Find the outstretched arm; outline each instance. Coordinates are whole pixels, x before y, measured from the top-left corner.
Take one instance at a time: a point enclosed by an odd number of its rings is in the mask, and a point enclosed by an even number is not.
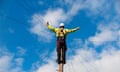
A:
[[[46,27],[47,25],[48,29],[50,29],[50,30],[55,32],[55,30],[56,28],[50,25],[48,21],[46,24]]]
[[[73,29],[66,29],[66,31],[67,33],[74,32],[80,29],[80,27],[77,27]]]

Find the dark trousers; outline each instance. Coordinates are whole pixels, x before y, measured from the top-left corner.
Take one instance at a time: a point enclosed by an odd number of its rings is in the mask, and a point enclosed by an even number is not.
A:
[[[58,59],[58,64],[60,64],[62,62],[65,64],[66,62],[66,49],[67,51],[66,45],[65,38],[59,37],[57,39],[57,59],[58,57],[57,61]],[[61,61],[61,59],[60,61],[61,57],[62,55],[63,60]],[[61,55],[61,50],[62,50],[62,54]]]

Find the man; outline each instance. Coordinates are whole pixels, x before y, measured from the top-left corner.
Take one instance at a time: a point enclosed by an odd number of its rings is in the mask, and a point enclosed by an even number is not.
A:
[[[64,23],[61,23],[59,27],[60,28],[56,28],[50,25],[48,21],[46,24],[48,28],[49,29],[54,32],[56,33],[57,41],[57,61],[59,65],[61,62],[65,64],[66,64],[66,49],[67,51],[66,42],[66,38],[67,34],[75,31],[80,29],[81,28],[77,27],[73,29],[65,29],[64,27]],[[62,50],[62,56],[63,60],[62,61],[60,60],[61,54],[61,48]]]

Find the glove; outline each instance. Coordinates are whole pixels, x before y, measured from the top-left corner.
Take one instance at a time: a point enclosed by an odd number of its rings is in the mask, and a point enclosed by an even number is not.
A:
[[[78,30],[81,28],[79,27],[75,28]]]
[[[46,25],[47,27],[49,24],[49,22],[47,22]]]

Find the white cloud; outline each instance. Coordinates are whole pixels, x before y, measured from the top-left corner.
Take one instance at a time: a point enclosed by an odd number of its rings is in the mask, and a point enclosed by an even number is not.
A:
[[[120,58],[119,59],[120,55],[120,51],[112,51],[112,53],[110,54],[107,52],[103,54],[101,60],[96,61],[96,65],[100,68],[102,68],[98,70],[101,72],[119,72],[120,70],[119,68],[120,64],[119,62]]]
[[[46,64],[39,68],[38,69],[36,72],[44,72],[42,71],[47,72],[56,72],[56,64],[53,62],[49,62],[49,64]]]
[[[119,72],[120,70],[120,61],[119,63],[120,59],[120,52],[119,47],[115,46],[114,44],[110,43],[109,42],[113,41],[116,45],[120,45],[118,44],[117,44],[119,40],[117,39],[120,39],[120,32],[119,34],[120,29],[120,25],[118,24],[110,24],[106,25],[102,24],[98,26],[98,30],[97,32],[98,34],[94,36],[91,37],[89,37],[94,39],[97,38],[97,40],[101,39],[103,40],[99,40],[102,42],[97,42],[99,43],[97,44],[94,43],[94,41],[92,41],[92,44],[93,42],[95,46],[96,45],[100,44],[98,45],[100,46],[104,45],[104,42],[106,42],[106,44],[103,49],[102,52],[96,52],[95,48],[94,47],[92,48],[89,47],[89,43],[90,45],[91,43],[90,39],[88,38],[88,44],[84,43],[83,44],[81,47],[82,48],[77,48],[75,51],[76,54],[71,56],[70,57],[67,61],[67,63],[64,67],[64,71],[67,72],[71,71],[80,72]],[[50,58],[48,61],[48,63],[38,67],[36,70],[38,72],[44,71],[46,72],[53,71],[51,72],[56,72],[56,69],[58,69],[58,65],[54,62],[53,58]],[[77,39],[77,40],[75,39],[76,42],[74,43],[78,44],[73,46],[78,47],[81,43],[81,39]],[[107,37],[106,35],[107,33]],[[70,50],[72,50],[71,48]]]
[[[95,16],[99,15],[103,16],[106,20],[111,20],[111,17],[110,17],[112,14],[110,12],[112,4],[109,2],[104,0],[98,1],[100,0],[91,0],[93,1],[85,0],[87,1],[79,0],[61,0],[63,1],[59,1],[67,7],[67,11],[66,11],[62,8],[50,9],[46,10],[45,14],[37,14],[35,13],[32,17],[31,24],[32,22],[32,27],[30,28],[30,32],[37,35],[39,39],[40,40],[49,42],[47,41],[49,41],[53,38],[50,32],[48,32],[47,28],[45,26],[46,21],[49,21],[51,25],[56,26],[54,27],[59,26],[57,25],[61,22],[65,22],[65,21],[69,22],[72,18],[80,12],[80,10],[85,9],[86,11],[87,13],[88,11],[88,15],[95,17],[94,15],[97,15]]]
[[[36,34],[39,38],[39,40],[47,41],[51,40],[52,36],[52,34],[46,30],[45,23],[42,16],[38,14],[37,14],[33,15],[32,19],[33,18],[31,22],[32,22],[32,28],[29,30],[34,34]]]
[[[99,15],[100,16],[104,19],[101,21],[106,21],[104,22],[111,21],[119,21],[120,17],[120,13],[119,15],[120,11],[119,9],[120,5],[120,1],[118,0],[111,1],[103,0],[98,1],[100,0],[85,0],[87,1],[83,1],[82,4],[83,8],[81,9],[85,9],[87,14],[87,16],[89,16],[96,19]]]
[[[117,13],[116,16],[110,17],[113,14],[109,13],[111,12],[112,3],[109,2],[104,0],[98,1],[100,0],[94,0],[90,1],[88,0],[84,1],[80,0],[64,0],[65,4],[68,5],[68,9],[69,8],[67,12],[66,13],[63,9],[59,8],[52,10],[47,10],[45,14],[44,15],[38,14],[36,14],[32,17],[37,16],[39,17],[33,18],[33,27],[30,29],[34,29],[35,27],[35,30],[32,30],[33,33],[38,35],[40,38],[47,38],[47,40],[49,40],[53,37],[52,36],[49,32],[50,35],[49,35],[50,37],[45,36],[48,35],[47,33],[45,35],[39,32],[38,32],[40,28],[41,32],[43,29],[44,31],[48,32],[43,24],[45,24],[45,21],[50,21],[50,22],[53,26],[57,26],[59,23],[59,22],[68,20],[72,18],[73,16],[77,15],[77,14],[81,9],[85,9],[88,11],[88,15],[93,15],[91,16],[97,15],[95,16],[99,15],[103,16],[105,19],[104,21],[100,21],[104,23],[102,24],[98,24],[98,27],[95,35],[88,38],[87,43],[83,44],[80,49],[78,48],[77,48],[76,53],[76,55],[72,56],[68,61],[67,59],[67,63],[64,67],[65,71],[67,72],[71,71],[82,72],[118,72],[120,71],[119,66],[120,68],[120,50],[116,50],[114,49],[119,49],[120,45],[120,26],[118,22],[119,21],[114,20],[114,18],[118,20],[119,20],[119,8],[119,4],[115,4],[116,12]],[[42,71],[49,72],[56,72],[57,67],[55,61],[54,63],[52,58],[51,57],[48,61],[48,63],[41,66],[37,65],[37,69],[33,71],[42,72]],[[105,45],[101,53],[97,53],[94,49],[96,48],[91,48],[94,50],[90,50],[88,45],[92,43],[95,46],[101,46],[105,44]],[[75,40],[76,42],[76,47],[80,47],[79,46],[79,44],[81,44],[80,40]],[[108,22],[110,23],[106,24],[106,22],[109,20],[111,20],[111,19],[113,20]],[[115,42],[113,43],[117,45],[118,46],[114,46],[112,43]],[[40,36],[44,35],[44,37],[42,37]],[[53,17],[56,16],[56,18]],[[39,21],[36,20],[40,19],[39,20]],[[113,8],[112,10],[114,10]],[[118,17],[116,17],[117,15]],[[81,49],[82,48],[84,49]]]
[[[118,14],[120,14],[120,8],[119,10],[120,6],[120,1],[118,0],[116,0],[115,3],[115,9]]]
[[[76,55],[71,57],[71,59],[69,60],[67,60],[67,64],[64,67],[64,71],[68,71],[66,72],[70,71],[85,72],[91,71],[94,72],[98,71],[96,72],[119,72],[120,69],[119,69],[120,51],[118,50],[114,50],[104,51],[100,54],[98,54],[93,50],[85,50],[81,49],[81,50],[76,51]],[[16,64],[20,64],[16,67],[15,65],[14,68],[11,69],[12,65],[13,67],[12,59],[13,61],[13,57],[11,56],[4,56],[0,58],[0,63],[3,63],[1,64],[0,65],[0,71],[2,72],[25,72],[20,70],[22,69],[18,66],[20,65],[20,67],[23,61],[23,59],[19,58],[20,59],[15,59],[16,63]],[[49,71],[55,72],[59,69],[58,68],[57,64],[50,59],[49,61],[48,59],[48,63],[41,66],[36,70],[32,71],[33,72],[43,72],[41,71],[47,72],[51,72]],[[9,68],[9,71],[8,70]]]
[[[104,0],[98,1],[100,0],[87,0],[84,2],[78,2],[82,0],[75,0],[77,1],[71,0],[65,0],[66,3],[69,3],[69,7],[70,6],[67,12],[66,13],[63,9],[59,8],[52,10],[51,9],[47,10],[45,14],[34,14],[32,17],[32,26],[30,30],[33,34],[35,34],[39,37],[39,41],[40,40],[48,41],[52,39],[52,35],[49,31],[48,33],[46,26],[45,28],[45,22],[48,21],[49,21],[51,25],[56,26],[60,23],[59,22],[68,20],[70,19],[78,13],[80,9],[85,9],[90,10],[89,14],[96,14],[100,13],[106,16],[108,16],[104,14],[106,14],[110,8],[108,4],[108,6],[102,7],[106,4],[107,6],[107,2]],[[65,71],[71,72],[70,71],[85,72],[118,72],[120,71],[119,66],[120,68],[120,50],[115,50],[111,49],[111,47],[115,48],[112,45],[110,48],[110,50],[103,50],[103,52],[99,54],[92,50],[86,49],[90,47],[86,46],[87,47],[85,50],[83,49],[76,51],[76,55],[72,56],[70,60],[68,60],[66,65],[65,66]],[[117,44],[120,48],[120,25],[118,24],[110,24],[110,25],[103,26],[105,25],[99,25],[98,30],[96,33],[96,35],[89,38],[89,42],[92,43],[97,46],[99,45],[103,45],[105,43],[112,42],[116,41]],[[23,64],[24,59],[22,58],[18,58],[14,59],[14,55],[6,51],[0,50],[0,72],[24,72],[21,67]],[[54,62],[50,59],[47,64],[40,66],[34,71],[39,72],[56,72],[57,67],[55,62]],[[116,3],[116,11],[119,15],[120,12],[119,7],[119,3]],[[25,52],[25,50],[21,48],[20,49],[20,54],[24,54]],[[81,43],[81,40],[75,40],[77,44],[76,46]],[[54,57],[56,56],[52,56],[52,60]],[[43,4],[42,2],[39,4]],[[106,46],[107,47],[110,45]],[[118,1],[120,0],[116,0]]]
[[[25,48],[24,48],[20,46],[15,47],[17,48],[17,53],[19,56],[23,56],[27,53],[26,52]]]
[[[107,42],[119,41],[120,36],[119,35],[120,25],[118,24],[111,24],[104,26],[106,24],[101,24],[103,25],[99,25],[98,30],[98,31],[95,36],[89,38],[89,42],[90,41],[96,46],[102,45],[103,44]]]
[[[0,72],[7,72],[7,70],[9,67],[10,65],[11,67],[10,60],[11,62],[11,57],[9,56],[4,56],[0,57]]]
[[[113,53],[109,53],[109,51],[106,51],[104,54],[104,52],[101,54],[99,55],[101,55],[100,58],[100,59],[95,58],[94,54],[95,56],[95,53],[91,51],[87,51],[82,54],[79,54],[79,56],[75,56],[75,58],[73,59],[76,59],[71,61],[77,62],[75,64],[79,65],[78,66],[74,65],[78,68],[75,69],[80,72],[82,71],[85,72],[92,71],[93,72],[115,72],[113,71],[119,72],[119,70],[120,70],[118,66],[120,66],[119,59],[120,61],[119,55],[120,57],[120,51],[113,51]],[[80,57],[84,60],[80,60],[83,62],[79,63],[79,60],[78,62],[74,60],[78,59]],[[88,61],[86,61],[86,59],[87,57]],[[85,58],[83,57],[84,55],[85,57]],[[79,52],[81,52],[80,50]],[[84,70],[85,68],[85,71]]]
[[[1,57],[0,58],[0,72],[25,72],[22,70],[21,63],[22,65],[22,61],[19,60],[21,59],[16,59],[16,60],[15,62],[12,56],[3,56]]]
[[[120,68],[119,70],[120,62],[119,64],[120,56],[120,51],[115,50],[107,51],[104,50],[101,54],[96,53],[94,50],[86,50],[82,49],[77,51],[75,56],[72,56],[70,60],[67,60],[67,63],[64,67],[64,71],[66,72],[73,71],[82,72],[80,71],[85,72],[112,72],[116,71],[114,72],[119,72]],[[41,66],[35,71],[38,72],[43,72],[41,71],[47,72],[51,72],[49,71],[56,72],[58,69],[58,65],[54,62],[51,60],[49,61],[48,62],[48,63]]]
[[[92,41],[94,45],[98,46],[106,42],[114,41],[115,40],[114,37],[114,33],[110,31],[106,30],[108,31],[104,31],[99,34],[100,33],[96,34],[96,36],[95,37],[91,37],[90,40],[91,41]]]
[[[63,22],[67,20],[68,21],[72,17],[78,13],[78,12],[81,8],[81,4],[78,2],[72,2],[74,3],[70,4],[70,6],[67,12],[65,12],[62,8],[52,9],[48,9],[45,14],[41,15],[43,14],[35,14],[32,16],[32,20],[31,23],[32,21],[32,26],[30,30],[31,33],[32,31],[32,33],[37,35],[39,38],[39,40],[48,41],[50,41],[52,38],[52,36],[50,32],[49,33],[46,27],[45,28],[45,24],[48,20],[49,21],[51,25],[56,26],[54,27],[59,26],[57,25],[61,22]]]
[[[69,0],[65,0],[66,1],[66,3],[69,3],[67,4],[69,6],[68,8],[69,8],[66,16],[67,16],[67,19],[69,19],[70,16],[72,18],[73,16],[77,15],[77,14],[80,11],[80,9],[82,9],[83,7],[82,1],[79,0],[75,0],[75,1],[74,0],[70,0],[70,1]],[[68,4],[69,4],[69,5]]]
[[[115,4],[114,8],[116,15],[113,16],[115,16],[113,20],[116,22],[119,22],[120,24],[120,19],[119,21],[120,17],[120,8],[119,10],[120,6],[120,1],[119,0],[115,0],[115,2],[114,6]]]
[[[52,38],[52,34],[51,33],[47,31],[47,29],[46,25],[45,25],[47,21],[49,21],[51,25],[56,26],[57,26],[59,22],[64,20],[65,18],[64,14],[62,9],[59,9],[55,10],[48,10],[45,15],[35,14],[33,15],[32,19],[31,23],[32,21],[32,28],[30,30],[31,32],[37,35],[38,35],[40,41],[41,40],[46,41],[50,41]]]
[[[4,55],[8,55],[7,56],[11,55],[11,53],[9,53],[8,49],[5,47],[0,47],[0,57]]]
[[[15,59],[15,61],[18,66],[22,66],[23,64],[24,59],[22,58],[19,58]]]
[[[43,19],[45,22],[49,21],[52,25],[57,26],[56,23],[57,25],[60,21],[64,21],[66,18],[64,11],[61,9],[58,9],[54,10],[48,10],[46,14],[43,18]]]
[[[2,49],[2,48],[0,49],[0,54],[1,56],[0,56],[0,72],[26,72],[24,70],[22,70],[23,61],[24,59],[23,58],[14,58],[14,55],[11,53],[7,51],[6,51],[6,49]],[[2,55],[1,54],[2,54]]]

